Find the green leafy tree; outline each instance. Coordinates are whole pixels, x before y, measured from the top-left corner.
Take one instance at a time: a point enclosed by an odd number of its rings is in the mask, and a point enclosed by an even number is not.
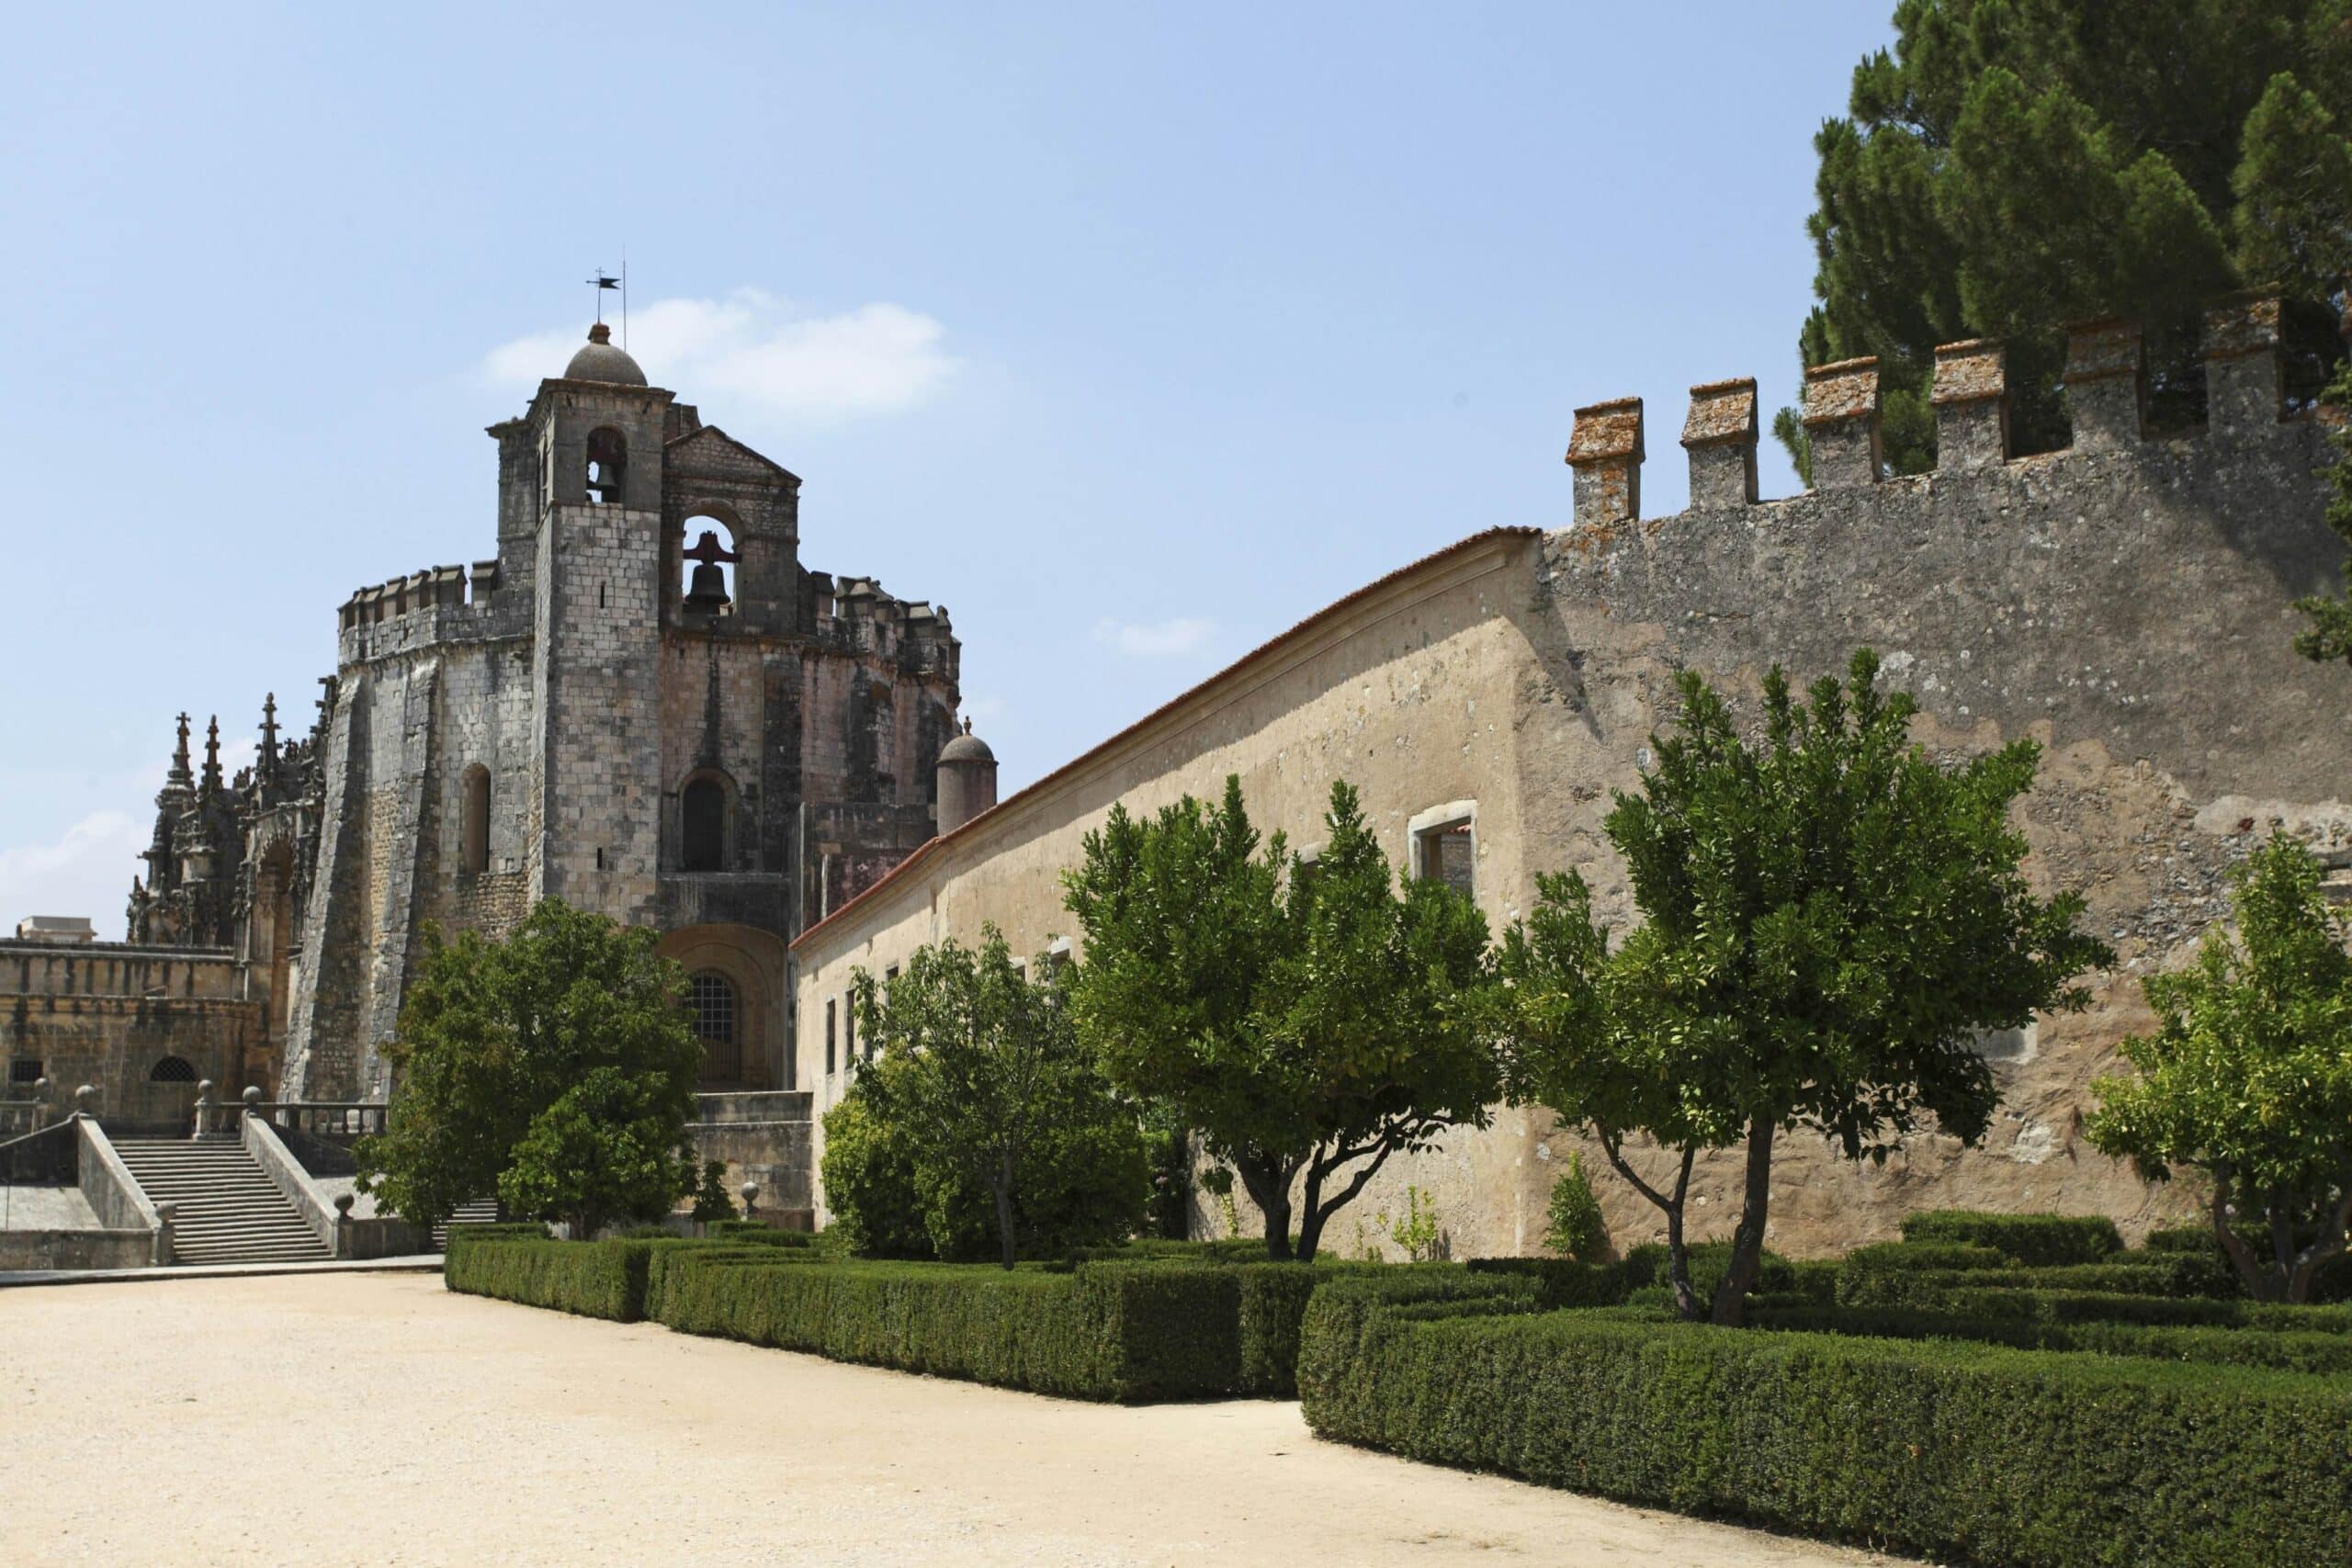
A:
[[[737,1218],[738,1213],[734,1201],[727,1188],[727,1167],[723,1161],[708,1160],[704,1162],[695,1190],[692,1218],[698,1222],[728,1221]]]
[[[2220,1242],[2252,1293],[2266,1301],[2308,1302],[2320,1266],[2345,1250],[2352,1213],[2352,959],[2345,949],[2348,932],[2325,901],[2319,861],[2299,842],[2280,833],[2253,855],[2235,878],[2236,932],[2211,930],[2188,969],[2145,977],[2143,988],[2160,1022],[2155,1034],[2126,1038],[2120,1048],[2138,1076],[2101,1079],[2093,1089],[2102,1104],[2085,1123],[2093,1145],[2161,1179],[2178,1165],[2203,1169],[2211,1180],[2211,1215]]]
[[[1600,1202],[1589,1179],[1580,1151],[1571,1150],[1566,1169],[1555,1180],[1549,1201],[1544,1246],[1559,1256],[1582,1262],[1597,1262],[1606,1258],[1611,1250],[1611,1239]]]
[[[885,986],[862,970],[854,978],[861,1030],[876,1053],[842,1103],[866,1097],[862,1113],[878,1124],[880,1148],[863,1153],[877,1166],[865,1182],[895,1198],[910,1197],[930,1249],[938,1257],[969,1256],[984,1239],[1009,1269],[1025,1241],[1043,1248],[1123,1239],[1140,1224],[1149,1192],[1148,1153],[1136,1109],[1114,1093],[1080,1045],[1051,965],[1040,961],[1035,984],[1015,965],[1001,933],[988,926],[977,953],[951,940],[918,950]],[[836,1192],[830,1148],[826,1173],[836,1210],[858,1210],[853,1224],[861,1236],[889,1236],[892,1222],[861,1212],[870,1194],[854,1176]]]
[[[1498,964],[1508,987],[1501,1009],[1513,1092],[1592,1131],[1614,1169],[1666,1216],[1672,1286],[1682,1315],[1738,1325],[1762,1255],[1776,1140],[1799,1127],[1821,1133],[1845,1158],[1880,1161],[1928,1116],[1968,1145],[1982,1141],[1997,1096],[1976,1036],[2087,1002],[2071,977],[2113,961],[2107,947],[2074,929],[2083,905],[2075,894],[2036,898],[2019,867],[2027,847],[2007,816],[2034,776],[2039,751],[2026,740],[1951,766],[1934,762],[1907,737],[1913,700],[1879,693],[1875,655],[1857,653],[1846,682],[1826,677],[1798,699],[1776,667],[1766,678],[1762,736],[1744,742],[1723,699],[1694,674],[1682,675],[1677,732],[1652,743],[1657,759],[1639,795],[1619,794],[1605,827],[1626,863],[1642,923],[1612,952],[1580,874],[1540,877],[1537,907],[1506,933]],[[1725,1274],[1710,1304],[1691,1285],[1684,1210],[1697,1155],[1728,1147],[1743,1150],[1742,1205]],[[1639,1134],[1676,1158],[1670,1179],[1645,1179],[1626,1147]]]
[[[1799,337],[1807,365],[1872,354],[1882,360],[1886,459],[1897,473],[1933,466],[1932,351],[1937,343],[1985,334],[2008,340],[2014,438],[2025,451],[2064,446],[2063,327],[2068,321],[2112,311],[2146,324],[2154,417],[2180,422],[2201,396],[2198,312],[2211,294],[2239,285],[2279,283],[2295,309],[2290,381],[2303,396],[2316,391],[2336,350],[2324,305],[2352,252],[2352,153],[2342,135],[2352,103],[2352,7],[2334,0],[1903,0],[1894,10],[1894,47],[1867,56],[1854,71],[1847,116],[1826,121],[1817,136],[1815,306]],[[1794,411],[1783,410],[1774,427],[1804,470],[1808,457]]]
[[[655,953],[657,936],[551,900],[542,901],[506,940],[493,942],[466,931],[450,942],[433,930],[388,1053],[395,1073],[384,1135],[360,1141],[356,1153],[368,1189],[413,1223],[436,1224],[463,1203],[496,1190],[511,1207],[535,1217],[569,1220],[581,1235],[616,1217],[655,1217],[693,1189],[694,1167],[683,1149],[704,1054],[681,1005],[683,974]]]
[[[1397,885],[1349,785],[1334,784],[1322,852],[1311,865],[1290,854],[1278,833],[1262,849],[1234,777],[1216,807],[1187,797],[1146,824],[1119,808],[1086,840],[1084,863],[1067,876],[1069,904],[1086,931],[1086,959],[1072,991],[1080,1029],[1114,1082],[1139,1098],[1166,1104],[1199,1134],[1203,1150],[1235,1171],[1263,1215],[1270,1258],[1313,1259],[1330,1215],[1354,1199],[1394,1153],[1426,1148],[1454,1125],[1484,1125],[1498,1089],[1498,1065],[1481,1022],[1481,1000],[1490,983],[1486,922],[1468,899],[1431,880]]]

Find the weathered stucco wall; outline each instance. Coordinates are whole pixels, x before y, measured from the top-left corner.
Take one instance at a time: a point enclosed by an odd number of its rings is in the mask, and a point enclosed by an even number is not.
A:
[[[1400,866],[1411,818],[1447,802],[1476,802],[1476,900],[1497,928],[1525,908],[1537,872],[1580,867],[1620,930],[1633,916],[1622,868],[1600,829],[1613,790],[1635,788],[1646,742],[1670,721],[1674,671],[1695,668],[1752,713],[1764,671],[1776,660],[1802,682],[1841,670],[1857,646],[1882,650],[1889,682],[1918,694],[1920,741],[1951,757],[2030,737],[2046,749],[2040,781],[2019,810],[2038,885],[2080,890],[2121,966],[2096,981],[2094,1009],[1986,1043],[2005,1100],[1984,1148],[1928,1134],[1882,1169],[1848,1167],[1803,1133],[1783,1141],[1776,1169],[1771,1244],[1804,1255],[1890,1235],[1905,1211],[1949,1204],[2108,1213],[2132,1232],[2194,1206],[2194,1192],[2154,1188],[2084,1146],[2079,1121],[2121,1034],[2149,1024],[2136,976],[2172,962],[2226,908],[2224,873],[2275,825],[2331,849],[2352,847],[2345,768],[2352,681],[2294,658],[2292,599],[2331,583],[2342,549],[2323,524],[2322,431],[2310,415],[2280,419],[2272,333],[2217,318],[2212,425],[2177,441],[2139,438],[2135,350],[2080,366],[2075,449],[2008,460],[2002,446],[1997,353],[1963,344],[1939,385],[1945,468],[1917,479],[1877,481],[1875,371],[1866,365],[1829,367],[1808,388],[1821,489],[1781,501],[1753,502],[1753,383],[1698,389],[1687,434],[1696,505],[1674,518],[1638,518],[1641,408],[1621,400],[1578,416],[1576,526],[1547,537],[1481,536],[1343,603],[944,840],[800,940],[801,1074],[823,1111],[845,1084],[825,1069],[827,1003],[841,1012],[854,967],[882,972],[922,942],[998,923],[1019,949],[1036,950],[1068,930],[1057,878],[1114,798],[1141,812],[1240,773],[1255,819],[1306,843],[1331,778],[1354,781]],[[1459,1255],[1533,1250],[1568,1138],[1542,1112],[1502,1109],[1493,1127],[1386,1169],[1329,1237],[1348,1249],[1419,1186]],[[1692,1186],[1699,1233],[1724,1233],[1736,1216],[1736,1169],[1728,1156],[1703,1163]],[[1621,1242],[1657,1235],[1657,1213],[1587,1155]]]

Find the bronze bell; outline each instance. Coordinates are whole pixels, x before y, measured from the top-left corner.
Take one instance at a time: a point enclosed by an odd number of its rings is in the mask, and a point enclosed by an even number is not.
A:
[[[714,531],[703,531],[693,548],[684,552],[685,558],[695,562],[683,607],[687,614],[717,615],[729,603],[720,562],[741,558],[719,544]]]
[[[695,564],[692,574],[689,592],[684,602],[684,610],[694,614],[716,614],[724,609],[729,601],[725,586],[723,570],[718,563],[707,561]]]

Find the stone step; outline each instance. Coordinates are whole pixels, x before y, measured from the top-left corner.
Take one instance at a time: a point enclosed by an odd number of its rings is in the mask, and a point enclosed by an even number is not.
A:
[[[311,1260],[328,1258],[330,1251],[237,1137],[202,1139],[123,1139],[116,1146],[137,1183],[152,1201],[174,1203],[174,1259],[185,1263]]]

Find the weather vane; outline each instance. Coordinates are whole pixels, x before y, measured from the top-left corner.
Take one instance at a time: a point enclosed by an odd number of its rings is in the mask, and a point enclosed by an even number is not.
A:
[[[589,281],[594,292],[596,322],[602,324],[603,294],[609,290],[618,290],[620,294],[622,339],[624,350],[628,344],[628,324],[627,262],[625,249],[619,276],[605,274],[599,265]]]

